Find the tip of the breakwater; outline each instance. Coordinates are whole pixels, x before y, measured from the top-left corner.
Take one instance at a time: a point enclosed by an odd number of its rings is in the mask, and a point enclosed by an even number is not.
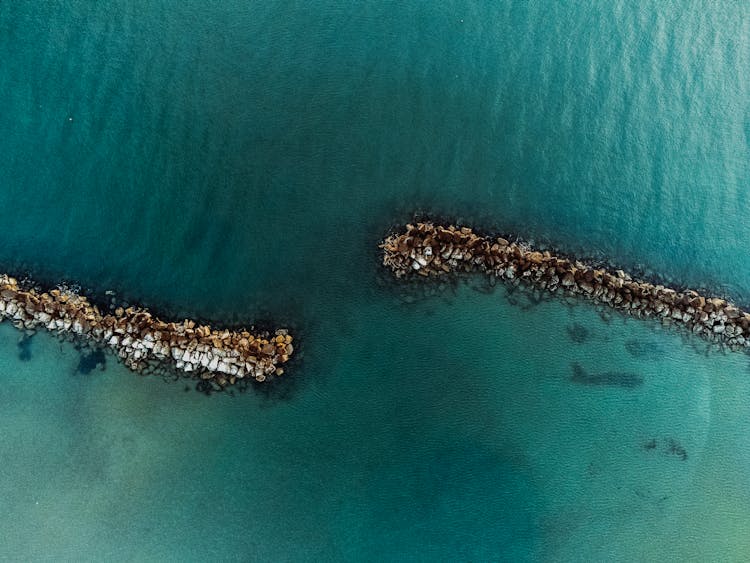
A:
[[[734,349],[750,348],[750,313],[723,298],[706,295],[691,289],[681,290],[635,278],[623,271],[586,263],[573,257],[558,255],[549,250],[542,251],[527,243],[478,234],[468,226],[440,225],[426,221],[407,224],[401,231],[390,234],[381,244],[383,264],[398,278],[418,276],[429,278],[460,272],[480,272],[514,285],[523,283],[548,292],[578,295],[639,318],[655,318],[665,324],[681,325],[705,339],[723,343]]]
[[[187,319],[180,322],[168,322],[158,318],[145,308],[133,307],[117,307],[112,313],[102,314],[98,307],[72,289],[59,287],[44,291],[38,288],[21,286],[16,278],[0,273],[0,321],[9,318],[17,329],[28,330],[44,329],[62,336],[72,335],[98,346],[112,349],[128,368],[136,372],[142,372],[154,365],[163,365],[174,369],[184,376],[214,383],[222,388],[247,380],[260,382],[269,381],[284,374],[283,366],[294,353],[293,337],[286,329],[280,328],[273,331],[260,331],[252,329],[222,330]]]

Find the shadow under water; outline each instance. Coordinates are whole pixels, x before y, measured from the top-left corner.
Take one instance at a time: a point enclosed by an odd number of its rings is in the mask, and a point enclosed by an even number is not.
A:
[[[588,328],[583,325],[579,323],[574,323],[574,324],[567,326],[566,329],[568,335],[571,341],[578,344],[583,344],[588,340],[590,332]]]
[[[86,352],[81,352],[80,359],[76,369],[76,373],[87,375],[100,366],[102,370],[106,367],[106,358],[103,350],[96,348]]]
[[[669,437],[663,441],[663,446],[660,451],[665,455],[676,457],[682,461],[686,461],[688,457],[687,451],[676,439]],[[656,438],[652,438],[642,445],[643,450],[649,452],[653,452],[657,450],[658,442]]]
[[[30,361],[32,358],[31,346],[31,342],[32,336],[25,334],[18,340],[18,357],[21,361],[26,362]]]
[[[644,341],[636,339],[630,339],[625,342],[626,351],[634,358],[651,358],[655,359],[662,355],[664,351],[660,345],[654,342]]]
[[[613,371],[596,373],[587,372],[579,363],[573,362],[571,366],[573,373],[569,380],[572,382],[585,385],[606,386],[613,386],[632,389],[641,386],[644,381],[641,375],[628,372]]]

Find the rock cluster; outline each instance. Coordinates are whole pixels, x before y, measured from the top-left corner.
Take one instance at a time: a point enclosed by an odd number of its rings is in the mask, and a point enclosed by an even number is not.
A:
[[[283,374],[283,365],[293,353],[292,336],[284,329],[275,330],[274,335],[241,331],[216,330],[208,326],[198,326],[190,319],[178,323],[161,321],[143,308],[119,307],[111,314],[104,315],[84,297],[66,289],[58,288],[45,292],[21,288],[16,279],[0,273],[0,321],[10,319],[17,328],[24,330],[43,328],[59,334],[70,334],[100,346],[112,348],[128,367],[135,371],[141,371],[153,363],[170,364],[180,372],[192,377],[212,381],[221,387],[234,384],[239,380],[252,378],[260,382]]]
[[[406,225],[406,232],[389,235],[380,246],[383,250],[383,264],[391,269],[398,278],[407,275],[436,276],[452,272],[471,271],[483,272],[515,284],[524,283],[553,292],[559,291],[580,295],[638,317],[654,317],[666,324],[681,324],[705,338],[723,342],[733,348],[750,347],[750,314],[721,298],[705,296],[694,290],[679,290],[635,279],[621,270],[612,271],[586,264],[580,261],[536,250],[525,243],[509,241],[503,238],[480,236],[467,227],[441,226],[426,222]]]

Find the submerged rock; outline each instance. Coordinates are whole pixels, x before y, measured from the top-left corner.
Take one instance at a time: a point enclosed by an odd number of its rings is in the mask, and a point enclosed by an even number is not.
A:
[[[106,365],[106,358],[102,349],[96,349],[82,354],[77,367],[77,372],[83,374],[89,374],[98,367],[104,368]]]
[[[589,336],[589,330],[585,326],[578,323],[568,326],[566,330],[570,339],[574,342],[580,344],[585,343]]]
[[[576,362],[571,365],[573,373],[570,379],[573,382],[585,385],[614,386],[633,389],[643,384],[643,377],[637,374],[626,372],[612,371],[597,373],[588,372],[579,364]]]

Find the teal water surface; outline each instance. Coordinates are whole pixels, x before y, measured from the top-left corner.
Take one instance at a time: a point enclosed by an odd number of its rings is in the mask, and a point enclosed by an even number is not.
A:
[[[105,369],[82,373],[80,352],[41,333],[22,343],[12,326],[0,325],[0,558],[10,560],[510,560],[517,561],[746,560],[750,550],[750,376],[747,355],[723,353],[674,331],[600,312],[589,304],[537,299],[501,288],[485,293],[473,281],[429,298],[393,282],[378,266],[377,242],[391,226],[408,220],[415,210],[511,232],[585,256],[608,257],[620,265],[750,302],[750,204],[746,193],[750,167],[750,9],[744,3],[678,2],[198,2],[0,3],[0,203],[4,227],[0,258],[4,269],[106,289],[176,316],[195,315],[221,322],[267,320],[292,327],[299,336],[299,358],[280,384],[234,397],[201,395],[180,384],[133,376],[109,356]],[[590,373],[609,373],[609,385],[583,385],[572,379],[577,364]]]

